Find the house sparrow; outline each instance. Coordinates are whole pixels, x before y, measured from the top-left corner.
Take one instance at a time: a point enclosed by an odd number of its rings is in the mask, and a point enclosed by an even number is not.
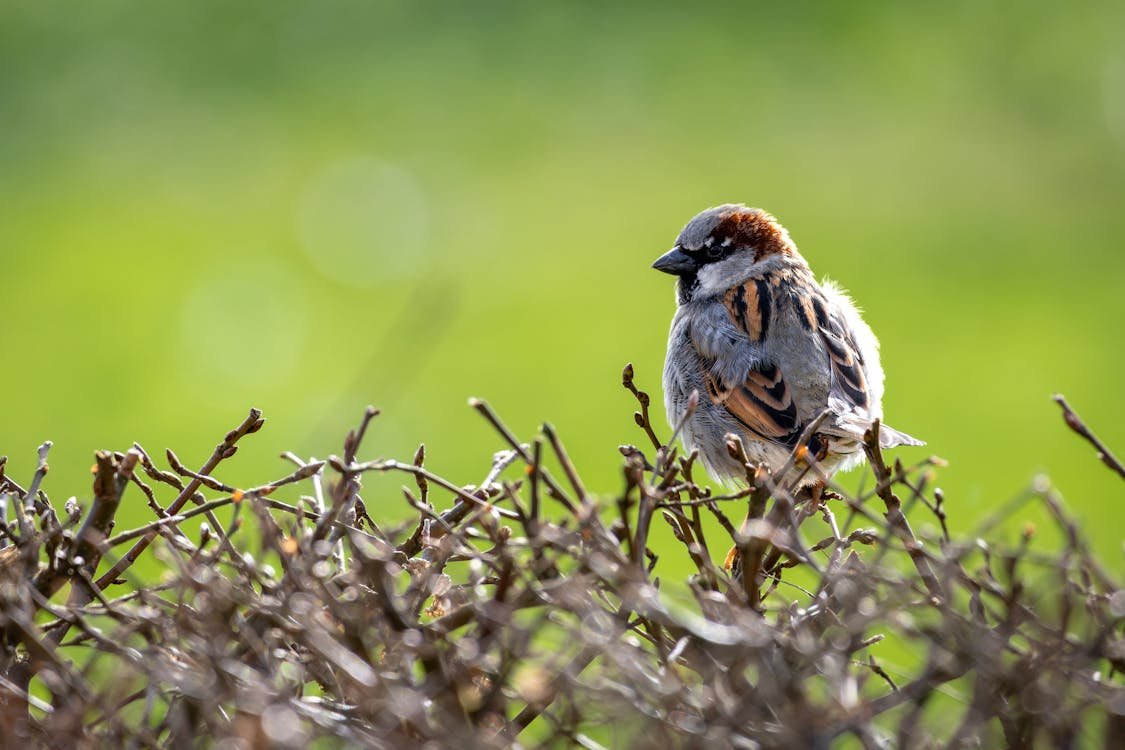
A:
[[[663,378],[667,415],[674,428],[679,427],[687,450],[697,449],[708,474],[724,484],[745,476],[744,468],[726,449],[726,435],[739,435],[749,461],[779,473],[796,446],[806,425],[827,409],[826,416],[806,446],[826,475],[858,465],[863,460],[862,435],[880,417],[884,380],[876,338],[846,293],[828,280],[818,284],[787,232],[773,216],[759,209],[727,204],[702,211],[685,226],[672,249],[653,263],[653,268],[677,276],[677,310],[672,322]],[[924,444],[912,437],[880,424],[880,447]],[[798,487],[812,485],[822,478],[808,471],[798,480]],[[698,392],[698,408],[686,416],[691,393]]]

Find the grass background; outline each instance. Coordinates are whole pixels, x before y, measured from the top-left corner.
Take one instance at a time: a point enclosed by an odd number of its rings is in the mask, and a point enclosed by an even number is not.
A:
[[[692,214],[711,204],[742,200],[780,216],[815,270],[852,290],[884,344],[888,420],[951,462],[941,475],[954,529],[963,529],[1045,470],[1071,502],[1110,568],[1121,560],[1120,484],[1063,425],[1048,395],[1061,390],[1107,442],[1125,453],[1125,402],[1119,397],[1125,288],[1125,6],[1112,2],[994,4],[792,3],[783,8],[730,4],[317,3],[88,4],[9,0],[0,5],[0,334],[4,357],[0,449],[17,479],[30,478],[39,441],[55,440],[48,488],[55,499],[88,498],[92,450],[141,442],[154,454],[169,446],[196,465],[253,404],[271,420],[221,473],[228,482],[250,485],[283,473],[279,451],[326,456],[368,402],[384,409],[366,442],[367,455],[406,458],[425,440],[433,469],[464,483],[480,481],[498,441],[465,401],[485,396],[526,440],[544,419],[556,424],[590,488],[610,494],[621,486],[617,444],[640,441],[618,373],[627,360],[655,396],[673,301],[671,279],[648,269]],[[370,479],[364,498],[376,517],[406,517],[395,479]],[[121,523],[148,519],[142,497],[129,493]]]

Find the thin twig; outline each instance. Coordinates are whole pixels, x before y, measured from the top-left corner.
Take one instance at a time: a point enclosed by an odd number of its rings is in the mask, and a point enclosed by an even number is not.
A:
[[[1062,409],[1064,420],[1071,429],[1090,443],[1096,449],[1098,458],[1108,467],[1120,476],[1125,479],[1125,467],[1087,426],[1071,408],[1064,397],[1060,394],[1054,394],[1053,399]]]

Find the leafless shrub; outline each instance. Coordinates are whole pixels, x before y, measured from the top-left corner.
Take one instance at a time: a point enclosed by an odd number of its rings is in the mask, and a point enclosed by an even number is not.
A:
[[[376,412],[370,408],[337,455],[320,462],[283,454],[296,470],[252,489],[225,485],[219,468],[264,421],[256,410],[224,437],[198,472],[185,467],[170,450],[163,471],[138,444],[123,453],[98,452],[90,506],[55,507],[42,489],[50,443],[39,448],[39,468],[25,488],[0,470],[0,741],[4,746],[257,747],[362,746],[382,748],[551,746],[824,748],[845,737],[862,747],[996,746],[1031,747],[1125,746],[1124,640],[1125,591],[1091,554],[1073,519],[1048,484],[1038,482],[971,534],[954,538],[947,530],[942,494],[932,486],[934,458],[915,466],[888,465],[872,439],[867,448],[875,487],[865,492],[800,492],[747,464],[746,488],[721,496],[697,484],[694,461],[661,442],[628,366],[623,383],[641,405],[635,417],[649,447],[623,446],[622,486],[618,494],[592,495],[549,424],[529,443],[520,442],[483,401],[472,403],[494,430],[499,449],[478,485],[462,485],[429,472],[422,447],[410,462],[359,459],[361,441]],[[992,539],[996,521],[1029,501],[1043,503],[1066,541],[1054,554],[1037,550],[1031,529],[1009,546]],[[369,474],[401,475],[409,523],[370,519],[361,492]],[[151,524],[114,534],[115,511],[141,494],[153,512]],[[1068,424],[1095,445],[1106,465],[1125,476],[1117,461],[1061,400]],[[678,556],[696,567],[689,580],[660,583],[661,562]],[[151,582],[130,567],[145,554],[158,557],[165,574]],[[916,536],[907,516],[932,518],[933,539]],[[667,525],[677,542],[650,544],[654,525]],[[735,576],[716,562],[732,546]],[[798,454],[789,473],[818,470]]]

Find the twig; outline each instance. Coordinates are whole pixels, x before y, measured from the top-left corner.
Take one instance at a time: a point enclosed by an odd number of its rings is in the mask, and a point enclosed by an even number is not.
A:
[[[523,461],[529,465],[533,464],[533,459],[526,445],[520,443],[487,403],[483,399],[473,398],[469,401],[470,406],[483,416],[504,439]],[[548,494],[562,504],[567,511],[573,513],[576,507],[547,469],[541,467],[537,470],[543,483],[547,488]]]
[[[1108,467],[1121,477],[1125,479],[1125,467],[1092,432],[1071,408],[1064,397],[1060,394],[1054,394],[1053,399],[1062,409],[1064,420],[1071,429],[1090,443],[1096,449],[1098,458]]]
[[[634,369],[632,363],[627,363],[624,368],[622,374],[622,384],[636,399],[640,406],[640,410],[634,414],[634,421],[646,434],[655,449],[660,450],[664,444],[657,436],[652,426],[649,410],[650,400],[648,393],[639,390],[634,383]]]
[[[875,420],[864,436],[864,449],[877,481],[876,492],[886,506],[886,516],[891,526],[904,542],[908,553],[930,594],[940,599],[944,599],[945,593],[934,572],[928,559],[901,510],[901,502],[891,489],[891,476],[883,458],[879,444],[879,420]]]
[[[204,464],[198,474],[209,476],[222,461],[234,455],[237,442],[246,435],[259,431],[265,422],[259,409],[251,409],[247,417],[234,429],[227,433]],[[143,537],[105,573],[96,582],[97,588],[102,589],[114,582],[124,571],[134,563],[155,538],[158,532],[154,530]],[[192,479],[165,510],[170,515],[175,515],[195,493],[202,483],[199,479]]]

